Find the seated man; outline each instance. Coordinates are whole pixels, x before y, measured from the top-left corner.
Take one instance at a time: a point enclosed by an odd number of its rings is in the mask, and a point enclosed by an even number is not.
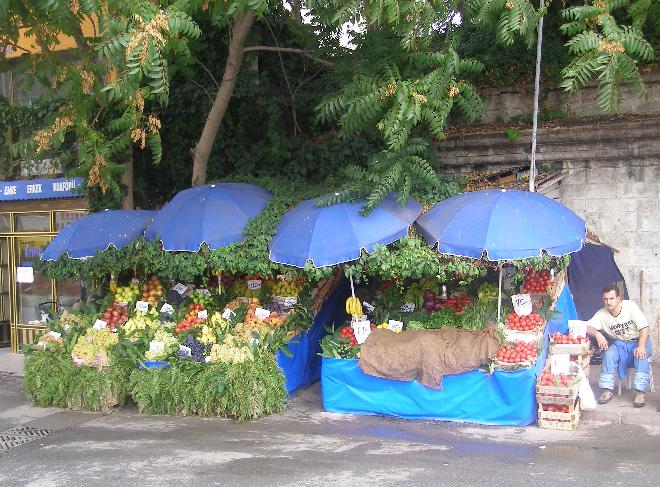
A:
[[[614,375],[617,371],[621,381],[626,377],[627,368],[634,367],[635,371],[634,380],[634,388],[636,392],[634,403],[634,407],[643,407],[646,401],[645,394],[649,380],[649,362],[648,358],[651,354],[651,345],[648,339],[648,323],[638,306],[632,301],[624,300],[620,297],[618,287],[614,284],[603,287],[602,294],[604,305],[588,322],[587,333],[595,338],[601,350],[604,350],[599,382],[599,386],[603,391],[598,401],[603,405],[612,399],[615,380]]]

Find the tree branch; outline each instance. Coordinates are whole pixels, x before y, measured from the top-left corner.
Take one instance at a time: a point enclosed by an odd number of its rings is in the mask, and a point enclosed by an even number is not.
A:
[[[284,52],[289,53],[293,53],[302,55],[314,61],[327,66],[333,66],[333,62],[329,61],[315,57],[307,50],[296,48],[279,47],[267,46],[249,46],[244,48],[244,52],[257,51]]]

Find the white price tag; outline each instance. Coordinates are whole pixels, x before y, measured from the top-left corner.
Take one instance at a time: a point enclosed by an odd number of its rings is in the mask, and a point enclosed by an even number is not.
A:
[[[48,335],[57,340],[58,339],[61,337],[61,333],[53,331],[51,331],[46,335]]]
[[[255,310],[255,316],[260,319],[265,319],[269,317],[271,313],[269,310],[258,307]]]
[[[204,288],[200,288],[194,291],[200,295],[210,296],[211,294],[209,290]]]
[[[166,303],[161,307],[160,312],[166,314],[167,314],[171,316],[173,314],[174,310],[174,309],[170,304]]]
[[[580,320],[568,320],[569,334],[574,337],[586,337],[587,328],[588,322]]]
[[[248,280],[247,283],[247,288],[250,290],[256,290],[260,289],[262,285],[262,281],[260,280]]]
[[[164,342],[160,341],[151,341],[149,350],[151,353],[158,354],[163,353],[165,345]]]
[[[550,356],[551,368],[551,372],[556,375],[561,374],[569,374],[570,364],[570,354],[554,354]]]
[[[131,278],[131,284],[134,284],[139,285],[140,283],[140,282],[137,278],[133,278],[132,280]]]
[[[414,311],[415,309],[415,304],[413,303],[405,303],[405,304],[401,306],[401,312],[410,313]]]
[[[205,363],[210,363],[212,359],[211,358],[210,356],[206,356],[205,359]]]
[[[117,304],[121,307],[127,308],[126,307],[128,306],[128,302],[122,301]]]
[[[397,333],[402,331],[403,327],[403,322],[394,320],[389,320],[387,328],[392,331]]]
[[[366,301],[363,301],[362,305],[365,312],[368,314],[374,311],[375,309],[375,307],[373,305]]]
[[[181,283],[177,283],[172,289],[176,292],[182,295],[188,290],[188,287],[185,285]]]
[[[142,312],[148,312],[149,307],[149,303],[144,301],[137,301],[135,307],[136,310]]]
[[[231,320],[236,314],[234,311],[226,307],[221,316],[222,316],[223,319],[227,320]]]
[[[285,307],[290,308],[296,305],[298,301],[298,297],[284,297],[283,301],[282,302],[282,306]]]
[[[532,312],[532,303],[530,294],[518,294],[511,297],[515,313],[519,316],[529,316]]]
[[[198,311],[197,316],[198,318],[206,320],[208,316],[208,311],[206,310],[200,310],[202,311]]]
[[[185,356],[189,356],[189,358],[192,354],[192,352],[191,348],[180,344],[179,349]]]
[[[107,326],[107,322],[99,319],[97,319],[93,325],[92,329],[99,330],[106,328]]]
[[[364,343],[371,332],[371,325],[369,320],[358,320],[354,322],[353,321],[352,325],[357,343],[360,344]]]

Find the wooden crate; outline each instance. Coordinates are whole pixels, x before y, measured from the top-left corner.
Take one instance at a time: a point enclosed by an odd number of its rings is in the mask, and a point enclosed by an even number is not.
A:
[[[537,402],[543,404],[568,405],[573,405],[577,397],[579,388],[579,382],[575,382],[572,386],[568,387],[542,386],[537,384],[536,389]]]
[[[579,401],[577,401],[573,407],[571,412],[567,413],[544,411],[539,404],[538,419],[538,426],[541,428],[558,430],[571,431],[576,430],[580,420],[581,412],[579,405]]]
[[[590,347],[590,343],[588,340],[586,343],[578,344],[555,344],[551,342],[549,348],[549,354],[561,354],[580,355],[584,355],[588,353]]]

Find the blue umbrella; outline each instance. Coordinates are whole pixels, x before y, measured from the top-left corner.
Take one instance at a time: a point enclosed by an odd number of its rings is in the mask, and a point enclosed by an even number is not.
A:
[[[438,245],[438,252],[478,259],[485,255],[491,261],[517,259],[538,256],[544,251],[553,256],[560,256],[580,250],[586,238],[586,223],[568,208],[553,200],[537,193],[517,190],[501,190],[497,189],[463,193],[438,203],[417,221],[418,229],[430,246]]]
[[[145,237],[151,241],[161,241],[165,251],[180,251],[197,252],[205,242],[211,250],[242,241],[244,237],[244,229],[249,220],[261,213],[266,206],[271,196],[269,192],[257,186],[240,183],[220,183],[194,187],[180,192],[159,211],[153,222],[146,230]]]
[[[364,203],[342,203],[326,207],[317,207],[315,199],[307,200],[299,204],[283,216],[270,246],[270,259],[274,262],[303,267],[308,259],[317,267],[321,267],[351,261],[359,258],[362,248],[368,252],[372,251],[377,243],[383,245],[393,242],[406,236],[409,228],[419,215],[422,207],[411,199],[401,208],[392,195],[390,195],[365,218],[359,214]]]
[[[42,253],[41,259],[46,261],[55,260],[66,253],[71,258],[82,259],[94,256],[96,252],[106,250],[111,246],[121,248],[143,235],[145,229],[157,213],[152,211],[107,210],[102,212],[91,214],[76,220],[61,230]]]

